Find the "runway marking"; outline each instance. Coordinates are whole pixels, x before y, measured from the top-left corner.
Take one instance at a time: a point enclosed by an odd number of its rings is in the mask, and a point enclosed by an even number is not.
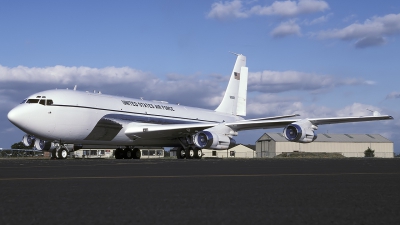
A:
[[[268,177],[291,176],[330,176],[353,175],[400,175],[400,173],[333,173],[331,174],[247,174],[239,175],[241,174],[228,175],[230,174],[224,175],[174,175],[156,176],[158,175],[150,176],[100,176],[96,177],[92,176],[68,177],[47,177],[25,178],[0,178],[0,181],[7,181],[30,180],[62,180],[85,179],[141,179],[148,178],[146,179],[159,178],[211,178],[234,177]]]

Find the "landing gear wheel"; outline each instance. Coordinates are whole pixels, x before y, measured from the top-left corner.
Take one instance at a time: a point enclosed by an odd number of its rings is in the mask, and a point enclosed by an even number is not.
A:
[[[58,159],[66,159],[68,155],[68,150],[63,146],[59,146],[61,147],[57,150],[57,154],[56,155]]]
[[[57,158],[56,154],[57,156],[56,152],[57,154],[57,149],[53,149],[50,151],[51,155],[51,159],[56,159]]]
[[[203,158],[202,157],[202,149],[198,148],[195,148],[194,151],[194,158],[199,159]]]
[[[186,155],[186,153],[184,149],[182,148],[181,148],[177,150],[177,159],[184,159]]]
[[[193,158],[195,154],[193,149],[192,148],[188,148],[185,152],[186,158],[189,159],[193,159]]]
[[[115,159],[123,159],[124,152],[122,148],[117,148],[115,151]]]
[[[140,149],[136,148],[134,148],[133,151],[133,158],[136,159],[140,159],[141,155],[141,153]]]
[[[123,158],[126,159],[132,159],[132,154],[133,156],[132,152],[132,149],[130,148],[125,148],[123,152]]]

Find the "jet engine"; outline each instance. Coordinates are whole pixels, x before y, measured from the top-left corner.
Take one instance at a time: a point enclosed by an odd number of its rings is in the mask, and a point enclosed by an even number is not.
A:
[[[235,140],[227,136],[218,134],[208,131],[201,131],[193,135],[193,143],[199,148],[222,150],[227,149],[237,143],[236,142]]]
[[[35,137],[33,135],[25,134],[22,139],[22,143],[27,147],[33,147],[35,141]]]
[[[36,139],[34,143],[34,145],[37,150],[41,150],[48,151],[54,149],[56,147],[53,142],[51,142],[39,139]]]
[[[284,137],[289,141],[296,142],[304,143],[308,143],[312,142],[317,139],[317,134],[315,134],[314,130],[317,130],[317,126],[313,125],[309,120],[300,120],[300,121],[293,123],[289,125],[284,128],[283,133]]]

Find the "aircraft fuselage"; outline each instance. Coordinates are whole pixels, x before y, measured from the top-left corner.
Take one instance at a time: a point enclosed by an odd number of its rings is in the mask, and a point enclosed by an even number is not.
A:
[[[93,93],[68,90],[50,90],[37,93],[29,97],[22,103],[9,112],[8,117],[11,122],[26,133],[31,134],[38,138],[49,141],[57,140],[64,143],[85,144],[101,144],[126,145],[179,146],[179,142],[175,139],[143,139],[139,138],[134,140],[125,135],[126,125],[133,126],[136,124],[139,126],[145,124],[149,125],[197,123],[220,123],[237,121],[244,119],[240,117],[210,110],[170,104],[159,101],[148,101],[123,97],[106,95],[98,93]]]

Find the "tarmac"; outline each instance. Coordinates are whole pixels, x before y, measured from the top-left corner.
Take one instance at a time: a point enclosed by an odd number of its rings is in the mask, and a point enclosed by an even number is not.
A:
[[[171,224],[357,224],[400,224],[400,159],[359,158],[347,159],[215,159],[189,160],[166,159],[138,160],[90,159],[79,160],[75,159],[60,160],[40,159],[0,159],[0,224]]]

